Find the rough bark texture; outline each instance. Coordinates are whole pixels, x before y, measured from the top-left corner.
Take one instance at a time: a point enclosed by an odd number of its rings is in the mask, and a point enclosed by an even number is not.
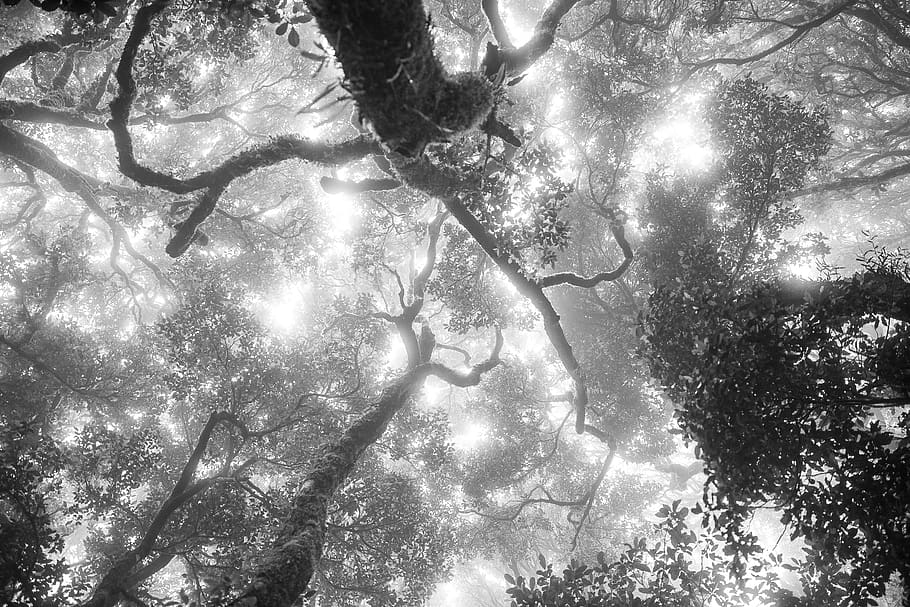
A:
[[[383,390],[377,402],[372,405],[369,411],[352,424],[340,438],[323,446],[321,453],[314,462],[291,506],[291,511],[280,534],[280,543],[262,557],[257,572],[250,585],[238,598],[237,604],[259,607],[286,607],[292,604],[306,589],[322,554],[328,506],[336,490],[351,472],[365,450],[379,438],[396,412],[401,409],[420,386],[428,371],[423,367],[409,372]]]
[[[479,125],[489,114],[493,105],[493,86],[482,74],[470,72],[448,75],[435,54],[427,16],[421,0],[393,0],[382,2],[371,0],[308,0],[308,5],[325,37],[333,47],[345,74],[345,85],[357,103],[362,118],[367,121],[380,140],[390,149],[411,157],[419,155],[429,142],[445,140]]]

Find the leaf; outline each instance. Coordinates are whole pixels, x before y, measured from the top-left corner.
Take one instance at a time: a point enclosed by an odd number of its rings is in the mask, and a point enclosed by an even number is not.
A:
[[[508,574],[504,574],[504,579],[505,577],[506,582],[513,586],[516,584],[515,580],[511,575],[507,573]]]
[[[275,32],[277,36],[283,36],[288,29],[289,25],[288,22],[283,22],[276,28]]]
[[[288,35],[288,41],[292,47],[296,47],[299,45],[300,39],[299,35],[296,30],[296,29],[292,27]]]

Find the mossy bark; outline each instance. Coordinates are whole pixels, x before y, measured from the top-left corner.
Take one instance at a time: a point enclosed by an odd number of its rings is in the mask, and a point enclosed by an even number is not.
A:
[[[361,116],[389,149],[410,157],[419,155],[428,143],[445,140],[479,125],[489,114],[493,105],[493,86],[482,74],[467,72],[449,76],[435,54],[429,19],[420,0],[392,0],[381,2],[370,0],[308,0],[308,4],[323,34],[332,46],[345,74],[345,85],[357,103]]]
[[[421,385],[428,372],[427,368],[418,368],[409,372],[385,388],[378,399],[367,412],[352,424],[340,438],[325,445],[311,467],[291,505],[290,513],[279,535],[279,543],[261,557],[255,577],[234,604],[252,607],[289,607],[306,589],[322,554],[328,506],[335,492],[354,468],[364,451],[380,437],[396,412],[406,405],[412,395]]]

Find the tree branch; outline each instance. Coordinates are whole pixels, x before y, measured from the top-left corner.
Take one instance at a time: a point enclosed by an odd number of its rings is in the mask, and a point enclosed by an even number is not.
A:
[[[452,385],[460,387],[470,387],[479,384],[482,375],[497,366],[501,361],[499,357],[504,341],[501,331],[497,326],[495,344],[488,359],[475,365],[467,372],[460,372],[452,369],[440,363],[425,363],[426,372]]]
[[[504,46],[489,45],[483,63],[482,69],[487,76],[491,77],[498,73],[502,67],[506,76],[515,76],[525,71],[550,49],[555,39],[556,31],[562,19],[580,0],[552,0],[536,24],[531,39],[519,48]],[[494,33],[494,37],[500,42],[495,28],[502,28],[504,34],[505,29],[501,22],[497,11],[493,18],[499,22],[494,25],[486,8],[488,3],[495,7],[497,2],[490,3],[484,0],[484,8]]]
[[[615,270],[602,272],[590,277],[585,277],[569,272],[556,273],[539,279],[539,284],[543,289],[562,284],[566,284],[583,288],[592,288],[605,281],[613,281],[619,279],[627,270],[634,258],[633,252],[624,234],[624,227],[620,224],[611,226],[612,232],[624,255],[623,261]]]
[[[137,572],[130,573],[140,562],[150,555],[156,541],[173,514],[193,497],[213,483],[217,479],[211,478],[194,483],[192,481],[216,426],[220,423],[234,421],[234,415],[224,412],[213,412],[204,426],[175,486],[170,495],[161,506],[138,544],[114,563],[98,584],[92,595],[81,607],[114,607],[134,585],[144,580]],[[161,564],[157,570],[154,566],[167,556],[163,555],[141,570],[149,576],[168,563]]]
[[[520,294],[529,300],[542,317],[546,334],[575,386],[576,432],[584,433],[585,409],[588,401],[587,390],[581,369],[560,323],[560,317],[543,291],[543,287],[535,280],[528,277],[518,263],[499,253],[499,245],[495,237],[461,202],[458,195],[465,188],[477,187],[477,177],[463,174],[452,168],[435,166],[426,160],[411,160],[393,155],[392,160],[396,169],[406,184],[440,200],[505,275]]]

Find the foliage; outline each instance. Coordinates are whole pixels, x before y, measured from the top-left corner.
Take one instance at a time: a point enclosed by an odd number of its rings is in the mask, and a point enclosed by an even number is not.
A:
[[[31,605],[54,594],[68,568],[60,554],[64,545],[64,538],[54,526],[54,510],[57,505],[51,496],[61,488],[58,473],[66,464],[64,455],[37,425],[24,423],[5,429],[0,445],[0,543],[4,548],[0,561],[0,601],[9,606]]]
[[[757,604],[770,605],[791,594],[781,588],[781,581],[775,567],[781,563],[781,557],[772,554],[753,564],[747,576],[739,579],[729,577],[727,556],[723,552],[724,541],[720,534],[696,533],[686,523],[691,511],[677,500],[670,505],[664,505],[658,512],[654,532],[656,539],[650,542],[644,537],[633,540],[615,561],[608,559],[604,552],[597,553],[597,563],[588,565],[572,560],[560,574],[541,554],[536,575],[528,578],[506,575],[512,607],[670,607],[693,607],[709,604],[716,604],[746,607]],[[696,506],[693,513],[701,512]]]

